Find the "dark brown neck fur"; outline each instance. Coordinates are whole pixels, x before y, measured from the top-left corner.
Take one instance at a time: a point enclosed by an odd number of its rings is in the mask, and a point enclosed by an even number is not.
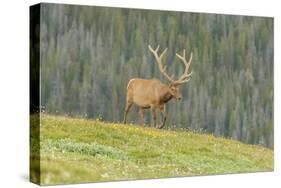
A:
[[[172,99],[172,96],[168,91],[164,93],[162,97],[161,95],[161,99],[160,99],[162,103],[166,103]]]

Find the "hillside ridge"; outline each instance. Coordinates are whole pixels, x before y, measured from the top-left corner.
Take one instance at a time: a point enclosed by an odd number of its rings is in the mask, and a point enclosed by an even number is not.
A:
[[[249,145],[233,140],[222,138],[217,138],[212,135],[202,134],[185,131],[181,132],[177,131],[163,130],[133,125],[127,125],[112,123],[105,123],[98,120],[89,120],[83,119],[48,115],[44,114],[41,116],[40,135],[40,156],[41,184],[71,183],[135,179],[158,178],[186,176],[205,175],[265,171],[273,171],[273,150],[261,146]],[[36,153],[31,154],[36,156]]]

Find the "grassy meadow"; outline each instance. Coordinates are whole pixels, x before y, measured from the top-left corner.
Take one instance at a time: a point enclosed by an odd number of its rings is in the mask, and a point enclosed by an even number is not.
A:
[[[45,114],[41,116],[40,133],[40,154],[33,152],[31,156],[32,160],[40,160],[39,165],[33,165],[31,169],[31,180],[38,181],[43,185],[106,181],[117,180],[125,180],[182,176],[210,175],[215,174],[268,171],[273,171],[273,150],[261,146],[247,145],[237,141],[221,138],[217,138],[211,135],[194,133],[185,131],[177,131],[161,130],[139,126],[118,124],[102,122],[97,120],[88,120],[75,118],[47,115]],[[36,140],[31,134],[31,151],[36,151]],[[40,172],[40,180],[36,179],[35,172]],[[36,126],[34,121],[31,115],[31,126]]]

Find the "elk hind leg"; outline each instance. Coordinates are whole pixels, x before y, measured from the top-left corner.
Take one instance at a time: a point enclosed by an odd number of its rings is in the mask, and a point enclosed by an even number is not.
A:
[[[123,123],[126,124],[127,119],[127,115],[133,103],[131,101],[127,101],[124,114],[124,118]]]

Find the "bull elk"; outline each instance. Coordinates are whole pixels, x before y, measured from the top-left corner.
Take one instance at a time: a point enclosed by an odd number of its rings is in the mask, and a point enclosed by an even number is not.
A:
[[[173,98],[177,100],[181,100],[182,96],[179,91],[179,86],[182,84],[187,83],[190,79],[192,72],[188,73],[189,68],[192,60],[192,52],[190,58],[188,62],[186,60],[186,54],[184,49],[182,55],[176,54],[176,55],[181,61],[184,65],[185,69],[183,73],[178,80],[174,80],[173,76],[169,76],[166,72],[166,66],[163,66],[162,61],[163,56],[167,52],[167,48],[158,56],[159,45],[155,50],[149,45],[149,49],[155,57],[158,67],[160,71],[168,80],[170,84],[165,84],[161,83],[159,79],[153,79],[147,80],[149,79],[134,78],[129,81],[127,87],[126,105],[125,110],[123,123],[126,125],[127,115],[133,103],[138,107],[140,117],[144,126],[144,120],[143,109],[150,109],[152,115],[153,121],[153,125],[156,129],[156,109],[159,109],[163,116],[162,123],[157,127],[160,129],[164,127],[167,117],[167,113],[165,109],[165,104]]]

